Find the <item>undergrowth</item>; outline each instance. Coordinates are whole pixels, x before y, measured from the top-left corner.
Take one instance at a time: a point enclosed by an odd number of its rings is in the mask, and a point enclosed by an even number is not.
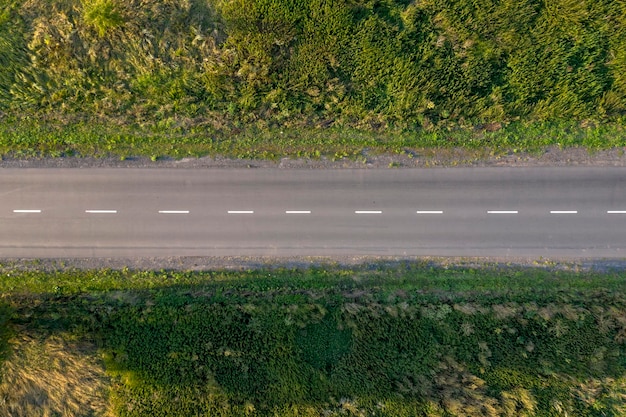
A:
[[[365,267],[255,270],[244,272],[155,272],[121,271],[7,272],[0,283],[2,300],[10,315],[3,328],[11,330],[13,341],[25,334],[37,340],[63,340],[94,345],[111,388],[109,402],[99,411],[121,416],[271,416],[363,415],[368,416],[515,416],[566,415],[589,416],[622,415],[626,401],[625,356],[626,328],[626,285],[620,273],[602,274],[514,268],[440,268],[417,263],[371,269]],[[34,364],[24,363],[25,355],[6,357],[0,376],[15,378],[15,362],[27,373]],[[12,396],[12,401],[30,401]]]
[[[365,148],[396,151],[405,147],[489,147],[494,152],[531,149],[547,145],[605,148],[624,145],[623,125],[626,112],[626,11],[623,2],[590,0],[519,1],[467,0],[450,1],[348,0],[1,0],[0,9],[0,154],[20,157],[112,154],[121,158],[135,155],[180,157],[209,154],[236,157],[277,158],[284,156],[351,156]]]

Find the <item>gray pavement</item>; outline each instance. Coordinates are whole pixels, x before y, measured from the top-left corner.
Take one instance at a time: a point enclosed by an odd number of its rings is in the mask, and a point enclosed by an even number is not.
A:
[[[397,255],[599,258],[626,258],[626,168],[568,168],[488,168],[343,170],[212,169],[0,169],[0,258],[22,257],[264,256]]]

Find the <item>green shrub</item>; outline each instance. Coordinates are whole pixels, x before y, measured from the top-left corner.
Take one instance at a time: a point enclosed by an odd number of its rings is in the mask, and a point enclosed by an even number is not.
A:
[[[115,0],[85,0],[80,5],[69,2],[33,3],[22,9],[11,5],[3,8],[2,54],[18,54],[29,48],[32,60],[17,73],[20,88],[35,81],[38,87],[25,91],[15,90],[18,97],[41,106],[54,105],[71,97],[93,103],[105,97],[116,99],[123,84],[152,70],[166,75],[170,86],[183,76],[207,82],[205,89],[217,93],[212,97],[196,84],[180,92],[191,103],[218,98],[238,103],[244,111],[277,118],[282,108],[301,118],[298,108],[308,116],[375,115],[409,124],[426,118],[458,120],[462,118],[503,119],[520,116],[550,119],[557,115],[575,119],[619,114],[624,91],[623,67],[624,14],[620,3],[563,1],[546,6],[536,0],[493,2],[489,0],[409,3],[399,1],[346,3],[340,0],[303,0],[295,3],[276,0],[243,0],[235,2],[130,2],[124,5]],[[15,22],[23,21],[26,33],[19,37]],[[150,104],[152,98],[143,91],[135,91]],[[68,111],[79,110],[67,102]],[[9,84],[4,84],[4,94],[10,91]],[[270,93],[284,89],[285,95]]]
[[[223,130],[226,137],[243,128],[262,131],[335,126],[369,132],[413,133],[418,129],[428,146],[449,146],[450,141],[478,149],[483,141],[466,142],[454,139],[454,131],[492,123],[577,123],[591,120],[621,126],[626,108],[626,23],[623,2],[558,0],[548,4],[538,0],[379,1],[311,0],[184,0],[73,0],[33,1],[5,0],[0,8],[0,107],[9,116],[65,122],[75,120],[96,123],[114,121],[118,126],[131,125],[164,131],[164,127]],[[239,138],[237,155],[282,155],[263,146],[258,152],[247,139]],[[358,153],[362,151],[331,144],[325,155]],[[605,135],[593,141],[595,146],[611,147],[612,135]],[[213,143],[191,153],[218,152]],[[541,145],[545,138],[525,139],[528,147]],[[309,149],[295,151],[305,155],[321,148]]]
[[[620,273],[603,275],[584,272],[552,272],[541,269],[443,268],[406,264],[401,266],[363,267],[347,270],[326,267],[301,270],[218,271],[202,273],[181,272],[83,271],[47,273],[35,271],[3,273],[0,330],[0,342],[23,332],[31,338],[57,336],[73,342],[85,340],[97,343],[108,374],[112,379],[112,402],[117,416],[255,415],[271,416],[370,415],[551,415],[558,407],[572,415],[619,415],[623,410],[626,366],[623,362],[626,302],[624,280]]]

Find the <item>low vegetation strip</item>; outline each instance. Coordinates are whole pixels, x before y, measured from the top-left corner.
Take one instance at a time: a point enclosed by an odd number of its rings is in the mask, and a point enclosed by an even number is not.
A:
[[[423,129],[405,130],[366,131],[348,127],[335,127],[324,129],[309,127],[287,128],[261,128],[250,125],[241,129],[214,129],[205,127],[118,125],[96,121],[75,123],[58,121],[8,118],[0,121],[0,159],[26,159],[68,157],[114,158],[123,161],[138,157],[149,158],[153,161],[168,158],[176,160],[208,156],[238,159],[277,160],[284,157],[295,159],[325,159],[334,161],[347,160],[365,163],[379,155],[389,155],[412,159],[425,159],[425,165],[435,154],[462,150],[461,162],[470,162],[508,155],[522,154],[539,155],[550,147],[587,149],[590,154],[599,150],[617,148],[621,157],[626,146],[626,129],[618,123],[584,124],[571,121],[526,123],[513,122],[496,131],[470,128],[443,128],[427,131]]]
[[[169,416],[463,416],[622,415],[626,410],[626,283],[621,275],[511,268],[439,268],[415,263],[371,269],[364,267],[255,270],[246,272],[149,272],[101,270],[97,271],[31,272],[4,270],[0,281],[3,361],[0,367],[0,407],[20,417],[33,409],[33,401],[43,398],[41,415],[53,415],[65,406],[65,415]],[[70,387],[80,379],[85,386],[75,393],[60,393],[58,387]],[[34,383],[31,375],[62,379],[59,383]],[[43,365],[36,349],[44,349],[51,362]],[[86,403],[84,409],[75,407],[78,400]],[[58,372],[62,365],[73,372]]]

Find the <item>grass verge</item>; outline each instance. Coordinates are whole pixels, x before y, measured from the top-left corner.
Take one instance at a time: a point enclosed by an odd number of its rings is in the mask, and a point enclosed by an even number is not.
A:
[[[68,409],[66,415],[170,416],[416,416],[524,416],[563,415],[589,416],[620,415],[626,412],[626,281],[621,273],[604,274],[512,268],[440,268],[414,263],[371,269],[364,267],[257,270],[245,272],[143,272],[120,270],[47,272],[6,271],[0,283],[0,302],[6,311],[4,349],[8,353],[0,367],[0,395],[14,408],[27,410],[34,400],[27,381],[62,378],[75,374],[58,370],[77,369],[74,378],[83,378],[83,394],[58,393],[64,382],[37,385],[37,389],[62,402],[95,404],[92,411]],[[100,399],[104,384],[111,389],[107,401]],[[8,396],[6,386],[14,387],[17,394]],[[57,359],[59,350],[72,359]],[[56,411],[49,402],[49,414]]]
[[[262,128],[254,126],[217,129],[201,125],[187,126],[165,123],[150,127],[87,122],[64,123],[33,119],[23,120],[12,118],[0,122],[0,156],[4,158],[78,157],[117,158],[148,157],[154,160],[164,157],[178,159],[186,157],[219,156],[230,158],[275,160],[283,157],[316,159],[322,157],[334,160],[345,158],[357,160],[367,154],[428,154],[428,150],[461,148],[480,158],[520,152],[537,153],[550,146],[568,147],[582,147],[592,151],[626,146],[626,131],[622,124],[582,124],[574,122],[511,123],[493,131],[471,128],[401,131],[392,130],[377,132],[338,127],[326,128]]]

